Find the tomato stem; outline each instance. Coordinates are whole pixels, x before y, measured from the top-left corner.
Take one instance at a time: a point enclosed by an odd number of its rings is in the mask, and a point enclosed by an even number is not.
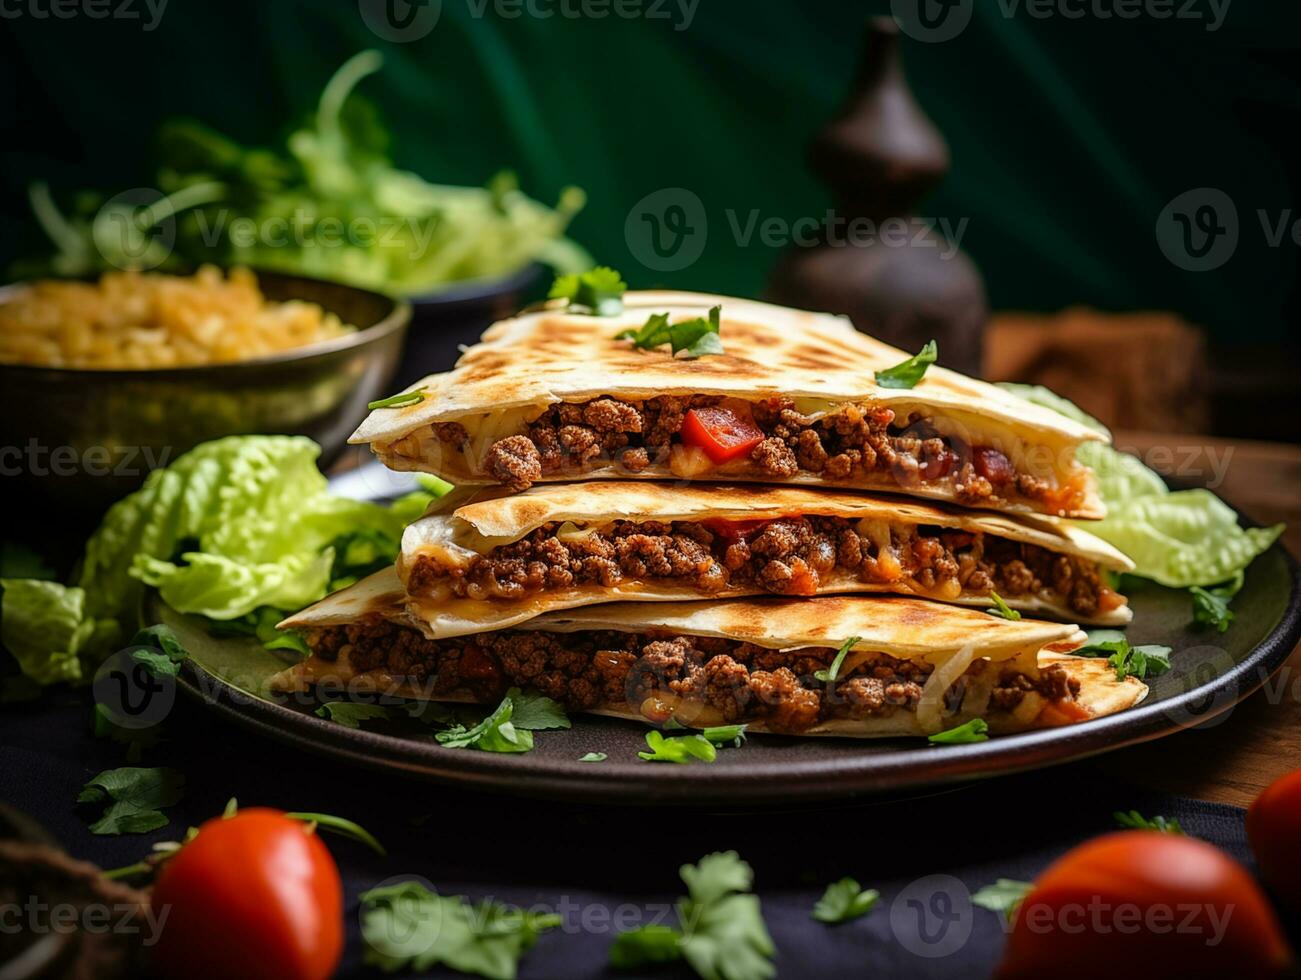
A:
[[[115,869],[100,872],[104,878],[111,880],[115,880],[149,872],[154,867],[148,860],[138,862],[134,864]]]

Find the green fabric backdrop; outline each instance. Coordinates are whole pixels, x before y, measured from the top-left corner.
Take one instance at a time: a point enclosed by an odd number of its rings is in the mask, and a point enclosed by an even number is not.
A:
[[[805,0],[700,0],[687,30],[660,19],[602,19],[474,17],[474,0],[443,0],[437,27],[415,43],[384,43],[365,26],[355,2],[170,0],[154,31],[129,20],[37,19],[28,8],[51,0],[6,0],[0,47],[0,122],[3,126],[3,260],[32,242],[23,189],[31,178],[48,177],[57,188],[137,186],[147,182],[148,138],[159,118],[191,114],[247,142],[273,142],[312,101],[332,69],[363,46],[384,49],[389,64],[361,89],[381,106],[394,132],[398,162],[440,182],[480,182],[501,166],[514,166],[527,190],[546,201],[570,181],[587,189],[590,200],[573,233],[601,259],[623,269],[633,285],[666,284],[756,294],[778,252],[755,241],[743,247],[728,230],[727,210],[788,218],[822,214],[828,199],[804,166],[804,147],[847,90],[865,14],[889,5]],[[1280,3],[1233,1],[1220,30],[1208,32],[1204,21],[1002,16],[1010,0],[978,0],[971,24],[959,38],[940,44],[905,42],[906,67],[919,99],[951,143],[954,171],[922,211],[968,223],[962,242],[987,277],[993,308],[1055,309],[1078,302],[1113,309],[1170,308],[1210,327],[1221,343],[1278,343],[1291,333],[1299,245],[1268,246],[1255,211],[1264,208],[1273,221],[1293,206],[1301,87],[1296,79],[1296,17]],[[1200,186],[1222,187],[1236,203],[1243,230],[1235,257],[1214,273],[1181,272],[1163,258],[1153,234],[1157,213],[1177,193]],[[624,221],[632,204],[655,189],[687,187],[703,201],[710,224],[708,246],[699,260],[680,272],[658,274],[635,262],[624,239]]]

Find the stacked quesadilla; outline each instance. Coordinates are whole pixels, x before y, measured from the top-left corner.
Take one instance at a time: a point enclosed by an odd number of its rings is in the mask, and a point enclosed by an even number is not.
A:
[[[1103,516],[1090,471],[1074,458],[1077,446],[1097,433],[990,386],[932,365],[911,388],[878,383],[877,377],[909,356],[857,332],[844,319],[721,297],[648,291],[629,294],[617,316],[591,315],[554,303],[492,326],[448,373],[425,378],[392,408],[377,408],[354,435],[392,468],[434,473],[459,485],[406,530],[398,563],[281,624],[303,631],[313,655],[277,679],[285,690],[328,681],[435,699],[495,702],[510,687],[533,687],[575,710],[699,727],[728,723],[793,734],[930,735],[980,717],[997,733],[1084,720],[1131,706],[1147,689],[1098,661],[1068,655],[1085,641],[1076,623],[1124,625],[1131,612],[1106,575],[1133,567],[1115,548],[1057,518]],[[713,317],[723,352],[688,358],[623,340],[653,316],[669,325]],[[1062,624],[990,616],[994,603],[1066,621]]]

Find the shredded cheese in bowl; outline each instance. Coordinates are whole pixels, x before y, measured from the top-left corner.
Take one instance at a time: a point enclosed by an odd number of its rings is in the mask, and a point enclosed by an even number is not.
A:
[[[227,277],[215,266],[205,266],[192,276],[129,272],[106,273],[98,283],[46,280],[29,283],[0,305],[0,363],[95,369],[146,369],[233,362],[265,356],[349,334],[355,329],[313,303],[300,301],[272,302],[265,298],[252,271],[234,267]]]

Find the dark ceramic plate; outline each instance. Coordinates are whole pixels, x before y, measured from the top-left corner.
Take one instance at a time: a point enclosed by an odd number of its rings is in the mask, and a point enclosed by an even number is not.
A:
[[[314,716],[315,701],[274,699],[265,692],[268,677],[292,661],[245,639],[215,639],[193,620],[164,607],[153,611],[177,630],[192,656],[180,678],[183,690],[208,702],[221,714],[295,750],[319,752],[339,760],[513,794],[595,802],[653,804],[766,804],[835,799],[920,788],[1057,764],[1170,734],[1190,726],[1209,724],[1257,688],[1283,663],[1301,635],[1301,586],[1296,562],[1277,544],[1253,563],[1234,605],[1236,620],[1225,635],[1190,631],[1188,593],[1149,585],[1130,594],[1136,618],[1128,631],[1131,643],[1164,643],[1174,648],[1172,671],[1153,679],[1147,701],[1128,711],[1081,725],[998,738],[977,744],[936,747],[910,740],[800,739],[756,734],[742,748],[721,750],[715,763],[683,765],[639,761],[646,729],[637,723],[578,716],[570,730],[538,732],[532,753],[509,755],[440,748],[428,729],[413,722],[389,723],[355,730]],[[592,751],[608,753],[604,763],[579,763],[579,756]]]

